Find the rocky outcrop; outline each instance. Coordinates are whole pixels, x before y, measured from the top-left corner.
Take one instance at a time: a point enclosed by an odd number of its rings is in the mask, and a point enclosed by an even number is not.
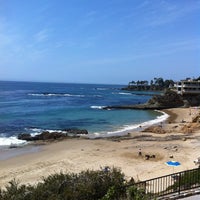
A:
[[[106,109],[143,109],[141,110],[150,109],[158,109],[156,110],[171,108],[184,106],[184,102],[182,97],[175,92],[173,91],[167,91],[162,95],[157,95],[152,97],[148,102],[144,104],[130,105],[110,106],[103,108]]]
[[[194,123],[200,123],[200,114],[196,116],[192,119],[193,124]]]
[[[70,137],[76,137],[80,135],[83,135],[88,134],[88,131],[84,129],[66,129],[61,132],[54,132],[44,131],[40,134],[33,136],[30,135],[32,134],[23,133],[18,135],[18,139],[22,140],[31,141],[46,140],[53,140],[64,139]]]
[[[31,136],[30,134],[20,134],[18,135],[18,139],[23,140],[30,141],[45,140],[52,140],[63,139],[67,137],[67,135],[62,133],[56,132],[51,132],[51,133],[47,131],[46,131],[42,132],[42,133],[35,136]]]
[[[200,106],[200,95],[184,95],[183,97],[185,104],[187,107],[192,106]]]
[[[183,98],[178,94],[176,92],[168,90],[168,91],[165,92],[164,95],[158,95],[153,97],[149,100],[147,104],[152,106],[164,108],[170,108],[183,106],[184,104]]]
[[[21,140],[31,141],[33,137],[32,138],[31,134],[23,133],[18,135],[18,139]]]
[[[164,129],[160,126],[153,126],[149,127],[142,131],[143,132],[149,132],[159,134],[165,134],[166,133]]]

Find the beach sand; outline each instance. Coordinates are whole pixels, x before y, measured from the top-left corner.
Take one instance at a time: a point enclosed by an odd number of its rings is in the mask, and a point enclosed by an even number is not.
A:
[[[116,167],[120,168],[128,180],[132,177],[137,181],[149,179],[188,169],[192,169],[196,167],[193,161],[200,156],[200,132],[199,123],[195,124],[191,122],[193,117],[197,114],[198,110],[187,108],[175,108],[165,110],[171,117],[165,122],[159,125],[166,133],[136,132],[131,132],[128,137],[123,137],[104,139],[95,139],[73,138],[57,142],[49,143],[45,145],[40,145],[34,146],[30,145],[24,148],[10,149],[14,152],[13,156],[6,156],[6,151],[1,150],[1,154],[5,154],[5,158],[0,160],[0,187],[4,187],[10,180],[15,179],[22,183],[27,183],[34,184],[51,174],[62,172],[71,172],[78,173],[87,169],[97,170],[105,166]],[[170,167],[164,163],[170,160],[180,161],[181,165],[177,167]],[[146,154],[155,157],[148,160],[144,159]],[[141,148],[142,156],[137,155]]]

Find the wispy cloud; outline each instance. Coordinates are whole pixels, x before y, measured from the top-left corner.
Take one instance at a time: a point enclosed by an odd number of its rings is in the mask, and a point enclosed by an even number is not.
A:
[[[12,37],[11,37],[8,35],[1,32],[0,35],[0,48],[2,48],[6,46],[6,45],[10,45],[11,44],[13,40]]]
[[[95,23],[97,16],[97,12],[94,10],[92,10],[88,12],[83,15],[81,19],[80,17],[78,24],[76,25],[80,28],[83,28],[88,26],[94,23]]]
[[[85,16],[86,17],[92,17],[96,15],[97,13],[98,12],[94,10],[90,10],[92,11],[87,12]]]
[[[11,60],[11,59],[17,50],[18,51],[20,48],[18,44],[17,46],[17,41],[19,38],[17,34],[12,32],[11,28],[10,30],[9,28],[6,20],[1,18],[0,19],[0,58],[1,62],[4,61]]]
[[[35,61],[44,57],[46,54],[48,50],[46,47],[41,48],[43,47],[38,46],[38,42],[46,41],[48,37],[48,33],[44,30],[39,32],[35,35],[35,40],[37,41],[34,41],[27,37],[23,31],[17,31],[13,29],[13,30],[8,28],[9,24],[6,25],[6,22],[2,23],[0,21],[0,57],[1,63],[10,63],[14,62],[16,63],[20,63],[24,62],[28,60]]]
[[[1,48],[12,43],[13,39],[12,38],[14,37],[10,37],[10,35],[6,29],[6,20],[2,18],[0,18],[0,48]]]
[[[200,9],[200,3],[197,1],[191,1],[193,2],[188,1],[188,3],[184,4],[179,4],[175,1],[166,1],[162,0],[164,1],[160,1],[160,3],[155,6],[148,15],[148,21],[147,25],[150,26],[156,26],[165,25],[165,24],[174,22],[180,19],[185,16],[186,16],[192,12],[199,11]]]
[[[41,30],[34,35],[35,41],[40,43],[41,42],[46,42],[44,41],[48,40],[48,33],[47,29],[42,29],[44,30]]]
[[[139,3],[134,7],[128,7],[125,14],[120,18],[120,22],[126,24],[130,22],[130,24],[134,25],[135,29],[138,29],[142,27],[157,27],[163,25],[164,25],[175,22],[179,20],[192,13],[200,11],[200,1],[192,1],[194,0],[186,1],[175,1],[159,0],[153,3],[152,2],[152,1],[147,0],[140,3]]]
[[[105,57],[100,59],[92,60],[93,59],[84,62],[83,60],[80,64],[81,65],[108,65],[124,63],[131,61],[134,61],[142,59],[147,59],[153,57],[157,57],[175,54],[176,53],[180,53],[186,51],[195,51],[200,50],[200,45],[196,45],[199,44],[200,44],[200,39],[198,38],[195,39],[186,41],[184,40],[175,41],[167,44],[161,44],[152,49],[153,44],[146,44],[146,46],[147,46],[145,51],[138,51],[124,55],[117,56],[113,57]]]

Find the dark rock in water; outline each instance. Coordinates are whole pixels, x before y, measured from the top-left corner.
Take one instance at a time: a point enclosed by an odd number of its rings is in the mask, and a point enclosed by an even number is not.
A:
[[[54,139],[65,138],[66,136],[67,135],[60,132],[51,132],[51,133],[48,131],[43,131],[41,134],[34,136],[34,140],[48,140],[52,139],[56,140]]]
[[[79,129],[73,128],[75,129],[66,129],[62,130],[67,132],[67,133],[76,135],[79,134],[84,134],[84,135],[88,134],[88,131],[85,129]]]
[[[18,148],[19,146],[14,144],[10,144],[9,148],[12,149]]]
[[[77,135],[84,134],[84,135],[88,134],[88,131],[84,129],[83,130],[79,129],[64,129],[66,130],[62,130],[68,133],[58,132],[54,132],[44,131],[40,134],[33,136],[29,135],[31,134],[23,133],[18,135],[18,139],[22,140],[31,141],[44,140],[42,141],[47,140],[52,140],[63,139],[68,137],[68,134],[71,134],[73,138],[74,137],[77,137]]]
[[[59,132],[53,132],[51,133],[47,131],[43,131],[42,133],[35,136],[31,136],[30,134],[20,134],[18,135],[18,139],[29,141],[45,140],[52,140],[52,139],[54,140],[64,138],[68,137],[67,136],[66,134]]]
[[[18,135],[18,139],[23,140],[31,141],[32,139],[32,138],[31,134],[23,133]]]

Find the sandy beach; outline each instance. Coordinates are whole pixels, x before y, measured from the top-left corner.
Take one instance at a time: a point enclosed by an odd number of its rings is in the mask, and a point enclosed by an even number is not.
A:
[[[198,114],[199,110],[194,108],[175,108],[163,110],[170,115],[167,121],[159,125],[160,132],[153,133],[149,131],[141,132],[132,132],[126,137],[99,139],[91,139],[77,138],[67,139],[62,141],[50,143],[43,145],[28,145],[27,147],[7,150],[0,150],[2,155],[6,156],[0,160],[0,187],[4,187],[10,180],[14,179],[19,180],[20,183],[27,183],[34,184],[42,180],[42,178],[54,173],[61,172],[73,172],[77,173],[87,169],[99,169],[104,166],[119,167],[129,180],[132,176],[136,180],[145,180],[184,170],[191,169],[196,167],[193,161],[200,156],[200,123],[191,123],[194,116]],[[180,161],[181,165],[173,168],[164,163],[170,160]],[[147,161],[145,155],[148,154],[151,157]],[[142,154],[141,156],[137,155],[140,149]],[[14,153],[10,153],[12,150]]]

